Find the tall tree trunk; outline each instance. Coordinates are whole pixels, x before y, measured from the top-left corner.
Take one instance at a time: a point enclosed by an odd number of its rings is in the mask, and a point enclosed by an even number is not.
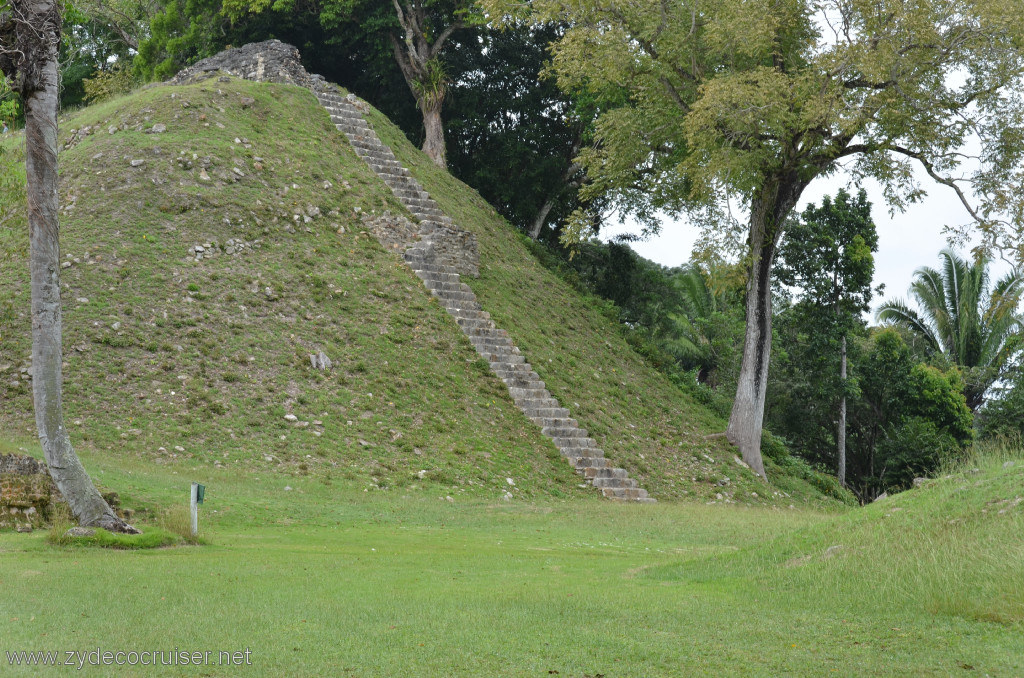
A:
[[[841,358],[840,371],[841,391],[837,432],[837,450],[838,464],[837,477],[841,486],[846,486],[846,430],[847,408],[846,392],[847,370],[847,339],[844,334],[841,341]]]
[[[423,116],[425,135],[422,150],[439,167],[446,169],[446,147],[443,123],[441,112],[443,101],[443,95],[439,97],[431,96],[424,97],[418,102]]]
[[[752,200],[749,228],[750,263],[746,292],[746,324],[743,354],[735,398],[726,434],[728,440],[739,448],[743,459],[759,476],[766,477],[761,452],[761,440],[772,334],[771,268],[782,233],[784,223],[807,183],[791,175],[769,178],[759,195]]]
[[[28,216],[30,235],[33,394],[37,428],[51,476],[81,525],[102,527],[113,531],[136,532],[117,517],[97,490],[75,454],[63,421],[62,406],[62,320],[59,279],[57,130],[58,86],[57,52],[60,32],[61,14],[55,0],[27,0],[14,6],[27,20],[17,45],[24,53],[24,63],[19,64],[25,109],[26,164]]]
[[[751,261],[746,294],[746,325],[743,354],[735,399],[731,413],[726,437],[740,449],[743,459],[758,475],[765,476],[761,450],[761,440],[769,358],[770,360],[772,316],[770,271],[776,248],[776,238],[765,230],[763,223],[755,226],[756,215],[751,216]]]

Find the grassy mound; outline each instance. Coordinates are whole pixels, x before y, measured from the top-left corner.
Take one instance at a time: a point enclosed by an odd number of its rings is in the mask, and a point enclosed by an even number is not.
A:
[[[82,450],[198,469],[307,475],[361,489],[497,497],[505,493],[570,497],[589,493],[536,427],[516,409],[502,384],[417,279],[362,228],[363,214],[405,211],[355,154],[308,90],[234,80],[176,87],[159,85],[73,114],[61,125],[62,282],[65,313],[65,410],[72,438]],[[766,485],[738,463],[726,442],[704,438],[726,424],[651,369],[630,349],[600,301],[581,297],[537,263],[516,234],[476,193],[435,167],[384,118],[373,112],[370,122],[445,209],[480,240],[481,278],[467,281],[499,325],[508,330],[553,392],[607,452],[657,498],[770,504],[833,503],[801,474],[771,467],[777,486]],[[31,436],[26,228],[14,210],[0,232],[0,376],[0,430],[16,442]],[[307,356],[323,350],[336,365],[329,373],[313,370]],[[20,139],[11,137],[0,162],[17,168]],[[14,186],[2,184],[0,203],[23,204]]]
[[[663,567],[650,573],[655,579],[705,582],[712,586],[742,584],[740,588],[768,596],[770,600],[798,598],[813,608],[816,600],[823,610],[840,604],[867,614],[892,613],[912,615],[924,613],[1018,626],[1024,624],[1024,544],[1019,536],[1024,532],[1024,461],[1018,449],[1013,454],[985,451],[958,470],[925,482],[918,488],[878,501],[862,509],[723,558]]]

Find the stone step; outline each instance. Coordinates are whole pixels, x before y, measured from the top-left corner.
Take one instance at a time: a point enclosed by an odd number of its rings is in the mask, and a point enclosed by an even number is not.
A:
[[[423,190],[418,182],[410,176],[397,169],[393,171],[390,167],[386,167],[371,160],[367,163],[380,178],[391,188],[397,187],[402,188],[418,190]]]
[[[451,266],[437,262],[435,257],[432,252],[427,252],[414,248],[407,249],[403,256],[404,258],[416,274],[422,271],[434,273],[442,273],[457,274],[457,271]],[[422,240],[419,244],[423,245]]]
[[[596,456],[591,453],[590,456],[567,456],[569,462],[578,472],[590,468],[596,469],[605,468],[609,466],[608,460],[602,456]]]
[[[476,300],[458,299],[449,299],[435,294],[435,296],[451,315],[463,315],[459,312],[471,311],[482,312],[482,307]]]
[[[466,284],[459,282],[428,280],[424,280],[425,285],[429,290],[440,292],[459,292],[472,294],[471,288]]]
[[[614,488],[607,487],[600,488],[604,496],[608,498],[626,501],[642,501],[648,498],[648,494],[644,489],[638,488]]]
[[[457,274],[439,273],[428,271],[418,270],[413,272],[425,282],[435,283],[459,283],[462,277]]]
[[[406,207],[412,215],[414,215],[418,220],[425,221],[442,217],[444,213],[440,210],[435,208],[429,208],[405,205]]]
[[[484,356],[488,358],[488,362],[497,361],[505,357],[519,355],[517,347],[485,343],[471,342],[475,349]],[[524,379],[526,375],[522,375]]]
[[[577,471],[582,475],[588,479],[609,478],[618,478],[623,479],[628,478],[628,473],[627,469],[606,467],[578,467]]]
[[[550,437],[558,449],[571,449],[597,447],[596,441],[588,437]]]
[[[550,393],[545,389],[530,389],[514,388],[509,388],[510,395],[516,400],[521,399],[525,400],[536,399],[551,398]]]
[[[511,339],[506,336],[484,336],[467,334],[467,336],[475,346],[479,346],[495,348],[506,348],[511,349],[515,348]],[[518,353],[517,348],[514,352]]]
[[[351,115],[343,111],[333,110],[329,107],[327,107],[328,114],[331,118],[331,122],[336,124],[347,125],[369,132],[373,129],[365,120],[357,116]],[[375,138],[378,135],[374,134]]]
[[[508,357],[515,355],[506,349],[500,349],[481,347],[475,347],[478,353],[486,360],[490,363],[498,360],[502,360]]]
[[[331,113],[337,113],[351,117],[363,119],[361,112],[347,101],[329,100],[321,100],[321,105]]]
[[[522,406],[521,409],[527,417],[534,418],[561,418],[570,416],[569,410],[559,407],[540,407]]]
[[[507,331],[493,327],[489,328],[485,327],[482,328],[479,327],[475,328],[465,328],[463,331],[471,340],[475,337],[498,339],[510,339]]]
[[[531,417],[532,421],[539,426],[543,427],[550,426],[577,426],[577,420],[567,417]]]
[[[331,114],[329,119],[337,126],[342,126],[348,130],[353,130],[355,134],[361,135],[365,138],[376,138],[376,134],[373,134],[372,130],[361,118],[357,119],[335,114]]]
[[[634,479],[626,477],[594,477],[591,482],[594,486],[600,488],[639,488],[638,482]]]
[[[403,255],[405,261],[412,269],[414,273],[426,272],[431,273],[451,273],[455,270],[451,267],[437,262],[435,256],[432,251],[412,250],[407,250]]]
[[[575,426],[567,427],[546,427],[542,428],[542,434],[551,438],[588,438],[588,433],[586,429]]]
[[[382,150],[378,150],[379,146],[376,142],[355,139],[352,144],[358,155],[379,174],[383,171],[387,171],[397,174],[403,169],[401,164],[391,156]]]
[[[490,317],[488,313],[480,310],[474,311],[466,308],[463,313],[450,312],[455,317],[457,322],[460,319],[489,321]]]
[[[364,149],[384,154],[392,158],[394,157],[390,150],[376,134],[372,136],[367,133],[366,138],[358,139],[352,145],[360,149]],[[342,122],[351,125],[359,125],[355,120],[342,118]],[[367,126],[368,132],[371,128]]]
[[[375,140],[357,140],[356,141],[359,145],[353,144],[353,147],[361,158],[373,167],[378,174],[382,171],[387,171],[396,174],[400,174],[403,167],[380,143]]]
[[[418,181],[413,178],[406,169],[391,171],[389,167],[379,166],[374,167],[373,163],[368,163],[380,177],[391,187],[398,186],[404,188],[411,188],[415,190],[423,190]]]
[[[472,322],[483,323],[490,322],[488,319],[483,317],[485,312],[476,312],[468,310],[459,313],[458,310],[452,310],[446,309],[451,316],[458,322]]]
[[[530,409],[552,409],[557,408],[561,405],[555,398],[534,398],[522,399],[512,398],[515,403],[521,410]]]
[[[498,378],[504,379],[511,378],[526,378],[535,379],[539,381],[540,377],[531,369],[525,365],[517,366],[522,369],[492,370]]]
[[[432,198],[412,197],[401,197],[403,204],[407,207],[420,207],[434,209],[440,211],[436,202]]]
[[[457,323],[461,325],[460,320],[471,321],[483,321],[490,322],[490,313],[484,310],[472,310],[468,308],[463,313],[451,312],[455,317]]]
[[[486,319],[460,318],[456,318],[457,324],[465,331],[489,330],[494,328],[494,325],[492,321]]]
[[[393,191],[398,190],[413,190],[422,191],[423,187],[414,179],[408,176],[404,176],[399,174],[395,174],[385,171],[380,171],[376,173]]]
[[[502,381],[510,388],[539,388],[543,389],[546,385],[543,381],[526,378],[510,377],[508,378],[503,378]]]
[[[363,131],[357,128],[342,124],[335,124],[336,129],[337,129],[345,134],[347,140],[351,141],[354,139],[366,138],[363,135]]]
[[[423,219],[421,225],[421,232],[429,237],[430,236],[442,230],[451,228],[453,224],[452,220],[448,216],[443,216],[438,218]]]
[[[417,199],[425,199],[429,197],[429,194],[424,191],[416,191],[409,189],[393,189],[393,193],[398,197],[403,200],[407,198]]]
[[[401,180],[410,178],[403,172],[409,172],[403,168],[394,167],[384,164],[384,162],[375,158],[363,158],[371,169],[388,183],[389,187],[393,185],[389,180],[399,183]],[[399,184],[401,185],[406,185],[410,182],[406,181]]]

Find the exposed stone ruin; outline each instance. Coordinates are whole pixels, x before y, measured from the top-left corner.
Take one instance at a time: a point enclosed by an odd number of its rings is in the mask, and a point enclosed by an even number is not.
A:
[[[56,504],[64,500],[51,478],[45,463],[30,456],[10,454],[0,456],[0,529],[16,529],[20,531],[30,531],[46,524],[50,518]]]
[[[183,70],[169,81],[173,84],[184,84],[199,81],[222,71],[242,79],[260,82],[273,82],[296,85],[311,88],[318,82],[322,82],[322,77],[309,74],[302,65],[298,50],[294,46],[275,40],[269,40],[226,50],[214,56],[202,60]]]

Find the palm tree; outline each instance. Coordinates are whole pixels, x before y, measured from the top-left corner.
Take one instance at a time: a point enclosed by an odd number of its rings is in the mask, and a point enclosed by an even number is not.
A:
[[[1024,318],[1018,309],[1024,290],[1024,273],[1015,270],[1002,277],[991,288],[988,270],[989,258],[980,255],[972,262],[963,259],[950,249],[940,251],[942,270],[925,267],[916,270],[909,294],[916,300],[920,313],[901,300],[882,305],[876,315],[881,322],[905,328],[925,341],[930,350],[943,353],[964,371],[966,402],[973,412],[984,402],[985,393],[992,384],[1002,376],[1016,354],[1024,347]]]
[[[669,313],[675,328],[666,342],[666,346],[684,368],[696,370],[698,381],[714,387],[720,382],[722,368],[734,358],[728,314],[738,301],[734,298],[741,287],[735,276],[736,268],[727,264],[715,263],[705,267],[692,263],[673,275],[671,282],[678,296],[678,312]]]

